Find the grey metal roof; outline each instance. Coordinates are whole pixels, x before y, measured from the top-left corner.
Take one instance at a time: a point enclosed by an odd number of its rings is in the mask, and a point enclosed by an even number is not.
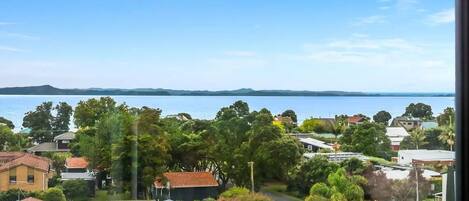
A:
[[[28,152],[54,152],[65,151],[69,151],[69,149],[57,149],[56,144],[57,143],[51,142],[45,142],[47,143],[43,143],[39,144],[27,149]]]
[[[68,132],[61,134],[55,137],[54,136],[54,141],[61,140],[73,140],[75,137],[75,133],[71,132]]]

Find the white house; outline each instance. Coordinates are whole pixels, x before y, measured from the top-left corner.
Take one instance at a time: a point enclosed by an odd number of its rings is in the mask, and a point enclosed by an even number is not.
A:
[[[391,147],[393,151],[398,151],[400,148],[400,144],[405,137],[408,136],[409,136],[409,134],[404,127],[387,127],[386,130],[386,135],[391,141]]]
[[[320,150],[320,149],[324,149],[331,150],[333,149],[331,145],[329,145],[322,141],[311,138],[307,137],[309,138],[300,138],[299,140],[309,152],[316,152]]]
[[[454,163],[455,159],[455,152],[443,150],[431,150],[421,149],[419,150],[399,150],[398,153],[398,158],[397,163],[401,165],[411,165],[416,163],[425,164],[437,163],[446,164],[450,164]]]

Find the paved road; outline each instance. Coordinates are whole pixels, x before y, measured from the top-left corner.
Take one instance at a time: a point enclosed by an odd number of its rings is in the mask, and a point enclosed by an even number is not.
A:
[[[297,201],[301,199],[291,197],[291,196],[286,195],[278,193],[273,193],[260,190],[262,191],[260,192],[272,198],[272,200],[277,201]]]

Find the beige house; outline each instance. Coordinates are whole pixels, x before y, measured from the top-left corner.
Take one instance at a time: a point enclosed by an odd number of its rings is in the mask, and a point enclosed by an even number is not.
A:
[[[0,191],[6,191],[10,189],[20,189],[26,191],[42,191],[47,190],[48,186],[48,178],[52,175],[50,170],[51,166],[51,161],[47,158],[36,156],[32,154],[20,152],[0,152]]]

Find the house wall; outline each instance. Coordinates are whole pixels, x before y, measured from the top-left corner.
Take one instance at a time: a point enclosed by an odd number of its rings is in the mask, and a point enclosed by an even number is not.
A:
[[[218,191],[217,187],[196,187],[194,188],[181,188],[171,189],[170,193],[171,195],[171,200],[182,201],[187,201],[202,200],[209,197],[217,199],[218,195]],[[160,198],[160,200],[163,200],[168,198],[168,193],[167,189],[162,190],[163,194],[163,195],[159,194],[161,193],[160,189],[156,189],[157,191],[157,198]]]
[[[62,140],[58,140],[57,143],[57,148],[60,149],[69,149],[69,140],[66,140],[65,142]]]
[[[41,170],[35,169],[34,170],[34,183],[27,183],[28,168],[27,166],[21,165],[22,166],[17,166],[16,177],[17,183],[15,184],[10,184],[9,179],[9,170],[6,170],[2,172],[0,172],[0,191],[6,191],[10,189],[21,189],[27,191],[39,191],[46,190],[48,187],[48,173]]]

